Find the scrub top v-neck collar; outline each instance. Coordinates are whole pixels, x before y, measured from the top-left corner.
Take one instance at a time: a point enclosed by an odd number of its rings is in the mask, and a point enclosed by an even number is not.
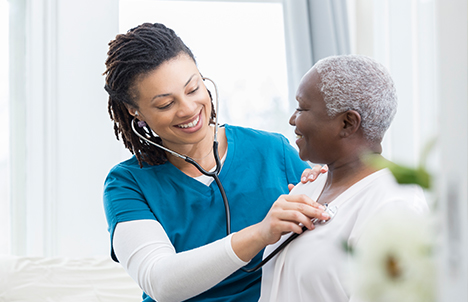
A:
[[[221,182],[225,179],[229,172],[236,150],[235,142],[231,136],[231,129],[229,125],[222,125],[225,129],[225,133],[227,142],[227,148],[224,157],[225,158],[224,162],[219,173],[219,178]],[[212,186],[216,186],[216,182],[211,182],[207,187],[207,185],[184,173],[170,162],[168,160],[165,165],[167,165],[167,169],[173,170],[173,173],[179,176],[180,180],[189,184],[195,189],[206,194],[210,192]]]

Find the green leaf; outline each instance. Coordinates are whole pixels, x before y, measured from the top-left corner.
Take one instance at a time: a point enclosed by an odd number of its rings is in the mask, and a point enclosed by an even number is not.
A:
[[[427,172],[425,168],[421,166],[417,168],[412,168],[391,162],[380,156],[367,156],[364,160],[378,169],[388,168],[391,171],[398,183],[403,184],[416,184],[428,190],[431,186],[431,175]]]
[[[354,249],[353,246],[349,245],[345,239],[342,243],[342,246],[345,252],[351,255],[355,254],[354,253]]]

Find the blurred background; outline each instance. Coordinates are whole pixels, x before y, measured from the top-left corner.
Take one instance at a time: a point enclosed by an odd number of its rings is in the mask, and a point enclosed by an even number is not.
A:
[[[145,22],[160,22],[174,29],[195,54],[200,71],[218,84],[220,99],[219,122],[280,132],[294,145],[295,137],[288,121],[296,106],[295,92],[302,76],[317,60],[330,55],[353,53],[371,56],[388,68],[395,82],[399,99],[398,113],[384,140],[384,157],[412,168],[421,165],[421,153],[428,142],[437,137],[437,142],[424,163],[434,177],[434,186],[426,193],[439,223],[434,239],[439,243],[440,281],[441,295],[447,301],[468,301],[468,177],[468,135],[467,0],[251,0],[184,1],[132,0],[0,0],[0,254],[79,257],[109,254],[109,239],[102,203],[102,190],[104,179],[111,167],[131,155],[115,137],[107,111],[107,95],[104,89],[104,64],[109,43],[116,35]]]

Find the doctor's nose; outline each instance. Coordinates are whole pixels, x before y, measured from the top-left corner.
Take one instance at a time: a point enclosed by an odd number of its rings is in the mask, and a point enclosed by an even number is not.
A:
[[[179,102],[178,110],[177,111],[177,115],[181,117],[189,116],[193,116],[198,107],[197,102],[196,102],[192,99],[186,97],[182,97]]]

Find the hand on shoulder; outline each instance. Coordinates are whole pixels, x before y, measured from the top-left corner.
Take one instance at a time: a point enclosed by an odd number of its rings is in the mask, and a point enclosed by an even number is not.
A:
[[[316,165],[311,169],[305,169],[302,174],[301,177],[301,182],[304,183],[315,181],[317,177],[321,174],[328,172],[328,166],[326,165],[322,166],[320,165]],[[288,188],[290,192],[293,189],[295,185],[289,183]]]

